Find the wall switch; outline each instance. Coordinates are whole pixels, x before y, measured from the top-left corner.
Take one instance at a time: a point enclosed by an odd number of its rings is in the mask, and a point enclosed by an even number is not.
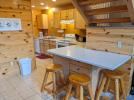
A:
[[[124,47],[123,46],[123,45],[122,41],[118,41],[117,43],[117,47],[120,48]]]

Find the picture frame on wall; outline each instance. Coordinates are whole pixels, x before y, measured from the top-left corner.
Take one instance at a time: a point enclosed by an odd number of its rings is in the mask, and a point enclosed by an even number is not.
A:
[[[17,31],[22,30],[21,19],[17,18],[0,18],[0,31]]]

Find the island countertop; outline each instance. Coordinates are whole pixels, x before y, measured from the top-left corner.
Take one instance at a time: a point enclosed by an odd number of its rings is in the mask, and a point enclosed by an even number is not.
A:
[[[77,46],[69,46],[67,47],[59,48],[48,50],[48,53],[58,56],[64,57],[67,58],[78,61],[92,65],[98,67],[111,70],[114,70],[124,64],[132,58],[130,55],[125,55],[113,53],[102,51],[93,50],[84,48],[81,48]]]

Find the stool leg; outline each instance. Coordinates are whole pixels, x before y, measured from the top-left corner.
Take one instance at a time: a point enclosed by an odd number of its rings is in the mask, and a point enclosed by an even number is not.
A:
[[[57,73],[53,72],[53,93],[56,93],[56,74]]]
[[[79,98],[80,92],[80,86],[78,85],[76,89],[76,98]]]
[[[53,74],[53,92],[52,90],[53,94],[54,100],[56,100],[56,91],[57,93],[56,89],[57,91],[56,82],[56,72],[53,72],[52,76]]]
[[[119,79],[115,79],[115,100],[119,100]]]
[[[124,100],[126,100],[126,94],[125,90],[124,83],[123,79],[120,79],[121,89],[121,90],[123,94]]]
[[[83,91],[83,86],[80,86],[80,100],[84,100]]]
[[[96,97],[96,100],[99,100],[102,92],[103,92],[104,86],[106,82],[107,78],[105,77],[103,77],[102,80],[100,87],[98,90]]]
[[[69,88],[65,98],[65,100],[69,100],[69,99],[71,92],[72,88],[72,84],[69,84]]]
[[[106,84],[104,90],[106,93],[108,90],[108,89],[110,82],[110,78],[108,78],[106,82]]]
[[[63,71],[60,71],[60,75],[62,83],[65,84],[64,74]]]
[[[94,100],[94,97],[92,91],[91,85],[88,85],[88,91],[91,98],[91,100]]]
[[[41,92],[43,92],[45,84],[46,84],[49,72],[46,71],[43,81],[41,89]]]

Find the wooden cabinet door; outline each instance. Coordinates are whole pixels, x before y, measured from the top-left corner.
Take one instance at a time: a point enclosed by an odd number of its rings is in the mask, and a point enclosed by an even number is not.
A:
[[[67,19],[71,20],[74,19],[74,9],[71,9],[67,10]]]
[[[54,27],[56,28],[60,28],[60,12],[55,12],[54,15]]]
[[[44,43],[40,43],[40,49],[42,54],[46,53],[45,52]]]
[[[67,10],[63,10],[59,12],[61,13],[61,20],[66,20],[67,18]]]
[[[75,11],[75,15],[74,13],[75,17],[75,28],[80,29],[86,29],[85,25],[86,25],[84,20],[80,14],[76,9]]]
[[[76,64],[71,63],[70,66],[70,73],[78,73],[88,75],[90,78],[91,74],[91,67],[89,65],[89,68],[85,68],[88,67],[84,65],[80,65],[76,63]]]
[[[41,15],[37,15],[37,19],[38,29],[48,29],[48,15],[44,14],[39,14]]]
[[[49,45],[49,40],[42,40],[44,41],[40,43],[41,53],[43,54],[47,54],[47,50],[50,48]]]
[[[51,47],[48,49],[52,49],[56,48],[56,42],[54,41],[50,41],[49,47]]]

